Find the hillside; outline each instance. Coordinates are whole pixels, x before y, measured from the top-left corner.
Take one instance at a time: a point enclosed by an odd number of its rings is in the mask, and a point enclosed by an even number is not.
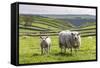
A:
[[[20,18],[19,22],[19,26],[21,31],[24,31],[24,29],[28,31],[28,30],[31,31],[31,30],[38,31],[49,31],[47,30],[52,31],[57,31],[69,29],[74,27],[74,25],[73,25],[69,22],[65,22],[59,19],[50,18],[37,15],[20,15],[19,20]]]
[[[53,15],[55,14],[51,15],[47,14],[49,15],[45,14],[42,15],[41,13],[41,16],[53,18],[60,19],[70,19],[81,18],[88,19],[86,18],[91,19],[95,19],[96,18],[95,15],[84,15],[72,14],[68,14],[62,15],[64,14],[60,15],[62,14],[56,15],[57,14]]]
[[[68,21],[75,26],[79,26],[83,25],[83,22],[85,24],[87,22],[92,22],[90,23],[96,22],[96,16],[94,15],[76,15],[72,14],[68,14],[66,15],[40,15],[42,16],[52,18],[59,19],[65,22],[69,22]]]

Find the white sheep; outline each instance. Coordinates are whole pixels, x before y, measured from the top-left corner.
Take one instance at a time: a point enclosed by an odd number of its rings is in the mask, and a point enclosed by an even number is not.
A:
[[[59,46],[61,49],[61,53],[63,49],[65,53],[66,52],[66,48],[71,50],[71,54],[72,52],[72,48],[76,49],[75,50],[79,49],[80,45],[81,45],[81,41],[80,34],[78,32],[74,31],[68,31],[70,30],[66,31],[61,31],[59,34]]]

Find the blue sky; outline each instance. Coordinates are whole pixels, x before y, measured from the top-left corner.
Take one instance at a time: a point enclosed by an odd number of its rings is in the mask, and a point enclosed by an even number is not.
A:
[[[63,7],[51,6],[47,6],[33,5],[24,5],[20,4],[19,7],[19,14],[85,14],[92,15],[96,15],[96,13],[95,9],[91,8],[93,9],[89,8],[83,8],[69,7]]]

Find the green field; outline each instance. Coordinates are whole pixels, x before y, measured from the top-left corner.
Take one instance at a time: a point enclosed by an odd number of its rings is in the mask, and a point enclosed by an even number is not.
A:
[[[51,62],[56,62],[67,61],[71,61],[86,60],[95,60],[96,58],[96,39],[94,35],[92,38],[86,37],[82,37],[82,43],[79,51],[76,53],[73,51],[73,55],[72,53],[71,55],[69,50],[67,50],[66,54],[62,54],[61,55],[59,46],[58,41],[58,37],[56,36],[51,36],[52,42],[50,53],[51,54],[45,55],[41,55],[40,44],[40,39],[41,38],[37,37],[22,36],[18,39],[20,39],[19,50],[19,64],[23,64],[36,63]]]
[[[20,15],[19,20],[19,64],[23,64],[38,63],[51,62],[55,62],[72,61],[89,60],[95,60],[96,58],[96,26],[95,22],[91,24],[91,22],[87,22],[86,24],[84,23],[79,27],[76,26],[67,21],[65,23],[63,20],[52,18],[38,16],[32,15],[34,16],[26,16]],[[46,32],[44,31],[48,32],[49,35],[56,34],[60,31],[67,30],[71,30],[72,28],[72,31],[77,31],[77,28],[79,33],[80,31],[81,35],[81,36],[83,35],[88,35],[84,37],[82,37],[81,37],[81,42],[82,40],[81,45],[79,51],[75,52],[74,49],[72,54],[71,55],[70,50],[67,50],[65,54],[61,54],[60,51],[58,39],[58,35],[49,36],[51,37],[52,44],[51,45],[50,53],[47,55],[41,55],[40,42],[40,32]],[[84,30],[85,29],[87,30]],[[39,36],[36,36],[37,35]]]

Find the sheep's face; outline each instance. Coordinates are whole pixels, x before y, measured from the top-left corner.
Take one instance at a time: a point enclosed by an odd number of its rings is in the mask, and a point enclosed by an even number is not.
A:
[[[44,41],[49,37],[47,36],[40,36],[40,38]]]
[[[71,33],[73,40],[78,41],[79,39],[79,35],[81,34],[77,32],[73,32]]]

